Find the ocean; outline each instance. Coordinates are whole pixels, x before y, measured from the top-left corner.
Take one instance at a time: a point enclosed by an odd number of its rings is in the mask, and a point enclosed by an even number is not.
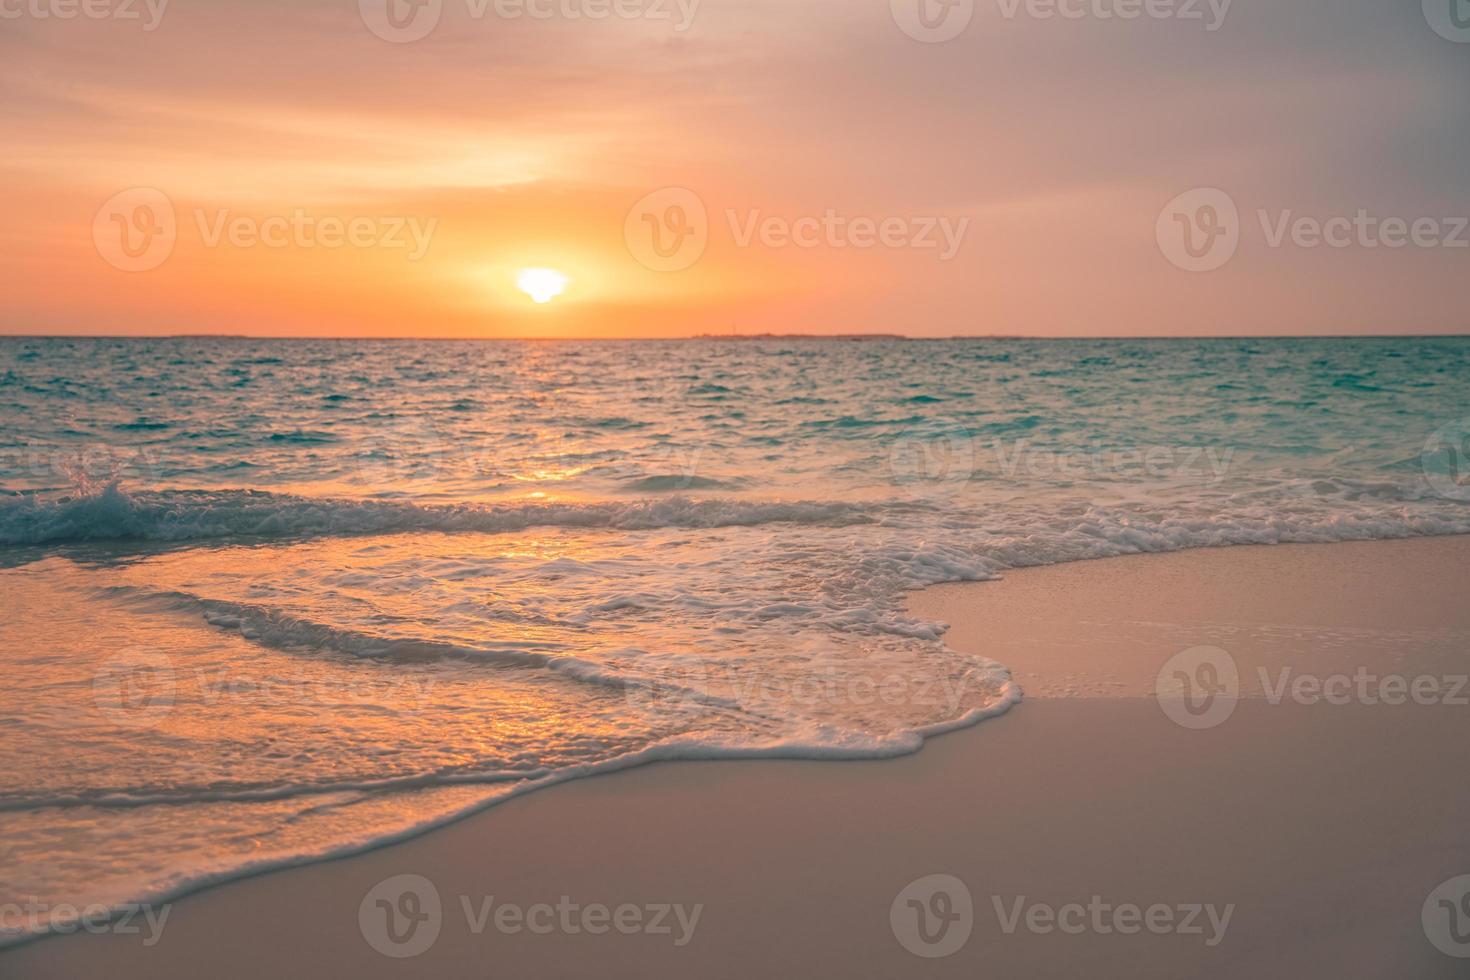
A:
[[[1110,556],[1243,544],[1389,538],[1470,532],[1470,339],[1081,340],[548,342],[0,338],[0,726],[0,901],[40,910],[0,924],[0,944],[58,927],[57,908],[163,900],[213,882],[382,845],[539,786],[656,759],[729,757],[874,758],[917,752],[927,737],[1005,712],[1023,696],[1004,665],[946,648],[943,625],[908,613],[906,593],[938,582],[996,579],[1009,569]]]

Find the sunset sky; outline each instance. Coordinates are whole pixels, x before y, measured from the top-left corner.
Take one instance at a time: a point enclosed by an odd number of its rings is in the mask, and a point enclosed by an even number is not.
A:
[[[1082,17],[1040,16],[1006,0],[975,0],[972,21],[952,40],[930,43],[905,33],[901,0],[619,0],[638,16],[587,17],[607,0],[522,0],[550,17],[510,16],[472,0],[404,5],[388,20],[372,0],[160,0],[90,0],[110,16],[58,18],[56,0],[0,0],[0,207],[0,333],[643,337],[735,332],[1081,335],[1443,333],[1469,330],[1470,233],[1454,218],[1470,214],[1470,42],[1431,25],[1430,0],[1246,0],[1197,4],[1201,17],[1098,17],[1129,0],[1071,0]],[[1211,272],[1181,269],[1160,239],[1169,201],[1198,188],[1219,188],[1238,209],[1238,251]],[[1340,248],[1292,234],[1272,244],[1283,219],[1351,217],[1367,214]],[[565,277],[563,292],[538,303],[516,284],[528,268]],[[172,246],[150,256],[117,251],[121,235],[167,232]],[[1417,239],[1393,248],[1371,236],[1425,219]],[[668,258],[649,247],[654,232],[694,249]],[[421,29],[436,17],[424,38],[387,40],[378,33]]]

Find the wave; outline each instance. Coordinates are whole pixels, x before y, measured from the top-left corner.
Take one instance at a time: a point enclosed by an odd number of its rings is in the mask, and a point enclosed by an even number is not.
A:
[[[175,542],[233,538],[272,539],[424,532],[465,533],[505,533],[540,526],[637,530],[670,527],[705,528],[782,523],[845,525],[872,521],[868,508],[856,504],[807,502],[756,502],[678,497],[631,502],[490,505],[486,504],[422,505],[408,502],[311,498],[251,490],[126,492],[114,484],[95,491],[50,501],[33,494],[0,499],[0,545],[38,545],[100,541],[142,541]]]
[[[129,809],[160,805],[186,805],[211,803],[268,802],[345,793],[361,794],[392,791],[402,791],[458,785],[512,783],[519,780],[545,778],[552,770],[538,768],[524,771],[448,772],[426,773],[390,778],[357,780],[322,783],[300,783],[246,786],[177,787],[167,790],[125,788],[101,789],[47,796],[0,796],[0,812],[20,812],[32,810],[86,807],[100,809]]]
[[[206,598],[182,591],[163,591],[134,586],[112,586],[102,593],[107,597],[134,605],[198,616],[214,628],[237,633],[254,643],[280,650],[326,650],[359,658],[419,662],[452,659],[505,668],[543,669],[583,684],[619,690],[634,688],[655,691],[662,697],[676,697],[688,702],[756,715],[739,702],[655,677],[604,665],[568,654],[548,652],[564,649],[563,644],[527,641],[491,646],[454,643],[417,637],[397,637],[319,623],[291,613],[254,604]]]
[[[360,658],[418,662],[451,659],[475,660],[496,666],[544,668],[550,666],[559,658],[536,647],[561,649],[559,644],[521,642],[513,646],[476,647],[418,637],[396,637],[333,626],[265,606],[203,597],[180,591],[163,591],[127,585],[102,589],[103,597],[124,602],[133,607],[194,615],[220,630],[235,632],[252,641],[271,648],[284,650],[323,649]]]
[[[654,475],[631,480],[624,484],[622,489],[631,492],[659,493],[664,492],[689,490],[731,489],[731,484],[716,479],[691,475],[671,474],[673,475]]]

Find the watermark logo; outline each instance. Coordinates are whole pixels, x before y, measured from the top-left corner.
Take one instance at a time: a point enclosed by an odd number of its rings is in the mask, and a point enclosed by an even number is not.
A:
[[[1156,239],[1163,254],[1175,266],[1188,272],[1209,272],[1220,268],[1230,261],[1239,247],[1241,226],[1238,209],[1229,194],[1217,188],[1198,188],[1179,195],[1169,202],[1159,214],[1156,224]]]
[[[481,21],[491,17],[507,21],[526,19],[544,21],[556,19],[602,21],[610,18],[670,23],[675,32],[684,33],[693,26],[701,0],[464,0],[464,13],[472,21]],[[359,0],[359,10],[362,21],[374,35],[392,43],[408,43],[422,40],[437,28],[443,16],[443,0]]]
[[[439,481],[447,476],[487,471],[462,442],[456,442],[440,424],[430,419],[391,420],[358,441],[352,456],[349,477],[357,481],[376,486],[414,481]]]
[[[964,483],[971,479],[976,468],[977,446],[972,434],[960,422],[950,419],[927,419],[918,432],[895,440],[889,449],[886,462],[888,473],[892,482],[900,484],[927,483]]]
[[[902,671],[883,673],[855,672],[828,666],[797,674],[755,669],[744,663],[707,664],[674,657],[668,664],[642,669],[625,683],[625,699],[635,709],[683,720],[709,712],[712,707],[736,707],[761,713],[769,707],[800,708],[802,714],[827,716],[881,705],[890,708],[904,706],[936,709],[946,717],[953,717],[978,698],[993,698],[1000,679],[988,670],[978,668],[950,676],[918,676]]]
[[[1273,214],[1265,209],[1258,209],[1257,215],[1267,247],[1277,249],[1288,245],[1303,249],[1329,248],[1340,250],[1354,247],[1368,250],[1405,248],[1470,248],[1469,218],[1461,216],[1421,216],[1414,218],[1375,215],[1365,208],[1358,208],[1353,215],[1340,214],[1322,218],[1297,214],[1289,209]]]
[[[1324,676],[1313,674],[1295,674],[1291,668],[1283,668],[1273,676],[1264,666],[1257,669],[1267,703],[1276,706],[1289,699],[1296,704],[1308,706],[1321,704],[1340,706],[1353,704],[1399,706],[1405,705],[1466,707],[1470,705],[1466,692],[1470,685],[1470,675],[1424,675],[1410,676],[1398,674],[1380,675],[1360,665],[1352,674],[1340,673]]]
[[[403,250],[409,262],[419,261],[427,254],[438,226],[438,217],[422,220],[415,216],[315,215],[298,206],[287,213],[263,216],[235,215],[227,208],[193,210],[194,223],[203,246],[213,249],[225,245],[236,248],[307,249],[339,249],[345,247],[360,249]]]
[[[1092,20],[1101,21],[1151,19],[1202,23],[1206,32],[1213,33],[1223,26],[1234,0],[996,0],[1005,20],[1013,20],[1021,13],[1034,20],[1058,19],[1071,21]]]
[[[907,951],[922,958],[935,959],[949,956],[960,950],[968,941],[974,926],[974,911],[971,893],[963,881],[949,874],[932,874],[913,881],[898,893],[890,908],[890,923],[894,936]]]
[[[629,211],[625,219],[624,236],[629,251],[638,262],[651,270],[661,272],[675,272],[688,269],[701,259],[708,245],[709,233],[708,212],[701,198],[690,189],[679,187],[667,187],[644,196]]]
[[[713,485],[700,476],[700,459],[703,453],[703,446],[683,446],[665,443],[651,446],[601,468],[608,478],[623,484],[625,488],[646,491],[681,491]],[[576,461],[568,458],[567,465],[576,465]]]
[[[177,238],[177,220],[171,200],[161,191],[154,188],[137,187],[122,191],[109,198],[95,214],[93,224],[93,242],[100,256],[115,268],[127,272],[142,272],[152,270],[163,264],[172,254]]]
[[[442,15],[443,0],[359,0],[359,10],[362,21],[372,33],[381,39],[393,43],[411,43],[427,37],[437,26]]]
[[[1427,898],[1422,908],[1421,919],[1425,935],[1434,946],[1445,955],[1458,958],[1470,958],[1470,875],[1463,875],[1451,879],[1438,886]]]
[[[493,6],[495,15],[501,19],[514,20],[524,17],[536,20],[562,19],[599,21],[613,17],[623,20],[642,20],[671,23],[674,32],[683,33],[693,26],[701,0],[466,0],[470,16],[477,19],[485,16],[487,9]]]
[[[628,680],[624,688],[624,697],[631,708],[662,719],[691,719],[707,713],[711,710],[709,697],[705,694],[713,685],[710,671],[704,664],[693,663],[657,667],[650,675]]]
[[[1421,248],[1470,249],[1470,217],[1447,215],[1393,216],[1376,214],[1366,208],[1324,216],[1299,214],[1290,208],[1273,211],[1262,208],[1254,211],[1264,245],[1269,248],[1395,250],[1407,247]],[[1179,195],[1162,210],[1156,224],[1156,237],[1162,253],[1176,266],[1191,272],[1211,272],[1233,259],[1245,230],[1233,198],[1216,188],[1200,188]]]
[[[1420,461],[1427,481],[1434,492],[1442,498],[1460,501],[1470,501],[1470,417],[1443,425],[1427,439]]]
[[[299,206],[288,212],[261,216],[236,214],[230,208],[192,208],[187,213],[194,219],[184,227],[192,226],[204,248],[340,249],[345,247],[404,251],[409,262],[417,262],[427,254],[438,226],[438,218],[421,219],[415,216],[314,214]],[[94,216],[93,239],[99,254],[114,267],[129,272],[146,272],[163,264],[175,249],[181,229],[178,214],[166,194],[154,188],[134,188],[111,197]]]
[[[996,9],[1005,21],[1014,21],[1021,17],[1037,21],[1095,21],[1174,20],[1200,23],[1211,34],[1223,26],[1234,0],[995,0]],[[925,43],[940,43],[954,39],[966,30],[974,17],[976,0],[890,0],[891,13],[896,24],[909,37]]]
[[[1223,649],[1203,646],[1182,651],[1169,659],[1157,676],[1154,690],[1160,707],[1169,719],[1182,727],[1197,730],[1212,728],[1222,724],[1233,714],[1239,699],[1241,687],[1238,667],[1233,657]]]
[[[491,932],[503,935],[642,935],[667,937],[675,947],[686,947],[694,937],[704,909],[703,904],[626,902],[612,906],[599,902],[581,903],[564,894],[555,902],[517,903],[489,894],[459,894],[457,903],[466,933],[477,938]],[[379,953],[399,960],[419,956],[435,944],[446,922],[452,930],[460,928],[459,915],[446,914],[438,890],[426,877],[407,873],[381,881],[362,898],[358,913],[360,930],[368,943]]]
[[[1423,0],[1423,8],[1426,19],[1433,30],[1443,38],[1458,43],[1470,43],[1470,0]]]
[[[968,216],[954,220],[946,216],[891,216],[845,215],[830,207],[820,215],[782,216],[765,214],[759,209],[748,210],[743,214],[729,208],[724,214],[732,237],[738,247],[747,248],[757,243],[770,250],[790,248],[809,249],[824,248],[836,250],[901,249],[934,250],[940,261],[950,261],[960,252],[971,222]]]
[[[173,907],[169,904],[133,903],[114,905],[94,903],[79,907],[68,903],[50,904],[32,895],[24,902],[0,902],[0,936],[34,934],[45,931],[61,934],[72,934],[80,931],[95,935],[108,934],[141,937],[141,946],[151,948],[161,940]]]
[[[50,20],[70,21],[79,17],[90,20],[140,21],[144,32],[153,32],[161,23],[170,0],[0,0],[0,20],[16,20],[26,17],[41,21]]]
[[[176,680],[171,658],[159,652],[126,652],[111,657],[98,669],[93,678],[93,699],[99,709],[114,722],[132,728],[146,728],[156,724],[173,709]]]
[[[78,446],[58,446],[39,443],[28,443],[0,451],[0,473],[21,474],[37,479],[54,479],[70,487],[77,496],[88,496],[105,492],[111,486],[134,482],[151,483],[164,479],[182,459],[183,453],[178,447],[165,445],[110,445],[106,443],[89,443]]]
[[[935,215],[896,215],[878,216],[843,213],[832,207],[818,213],[791,215],[769,214],[758,208],[741,210],[727,208],[723,213],[732,244],[737,248],[858,250],[905,249],[934,252],[940,261],[951,261],[962,250],[972,219]],[[688,269],[702,257],[714,230],[702,198],[686,188],[665,188],[643,197],[627,214],[624,228],[625,240],[631,254],[644,266],[663,273]]]
[[[528,905],[503,901],[492,895],[473,896],[461,895],[459,899],[468,931],[477,936],[492,928],[499,933],[509,935],[528,933],[535,936],[588,934],[598,936],[615,933],[625,936],[639,935],[666,936],[676,948],[683,948],[692,941],[704,909],[703,904],[665,903],[638,904],[626,902],[613,906],[598,902],[583,904],[566,895],[561,896],[556,903],[540,902]]]
[[[895,22],[904,33],[915,40],[926,43],[942,43],[956,38],[968,28],[975,11],[975,0],[890,0],[891,13]]]
[[[1087,902],[1072,902],[1058,906],[1028,900],[1025,895],[1008,900],[992,895],[992,904],[1002,932],[1009,936],[1021,929],[1036,935],[1064,934],[1137,935],[1146,932],[1155,935],[1175,935],[1199,937],[1206,948],[1213,948],[1223,942],[1236,909],[1233,903],[1221,906],[1211,903],[1152,904],[1145,906],[1133,902],[1115,903],[1099,895],[1092,895]]]
[[[433,883],[421,875],[402,874],[381,881],[366,893],[359,906],[358,919],[361,933],[370,946],[383,955],[398,959],[416,957],[431,948],[438,938],[442,924],[442,908],[439,894]]]
[[[1216,484],[1224,480],[1232,465],[1236,449],[1228,447],[1144,445],[1124,448],[1054,449],[1022,439],[1008,444],[998,439],[992,441],[990,449],[995,470],[1009,480],[1025,478],[1052,480],[1058,477],[1071,480],[1127,481],[1151,479]],[[977,458],[982,447],[977,447]]]

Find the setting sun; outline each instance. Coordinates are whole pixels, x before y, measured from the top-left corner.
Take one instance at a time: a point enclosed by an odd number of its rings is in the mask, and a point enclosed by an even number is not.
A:
[[[540,268],[522,270],[517,280],[517,286],[539,304],[544,304],[561,295],[569,281],[565,275],[555,270]]]

